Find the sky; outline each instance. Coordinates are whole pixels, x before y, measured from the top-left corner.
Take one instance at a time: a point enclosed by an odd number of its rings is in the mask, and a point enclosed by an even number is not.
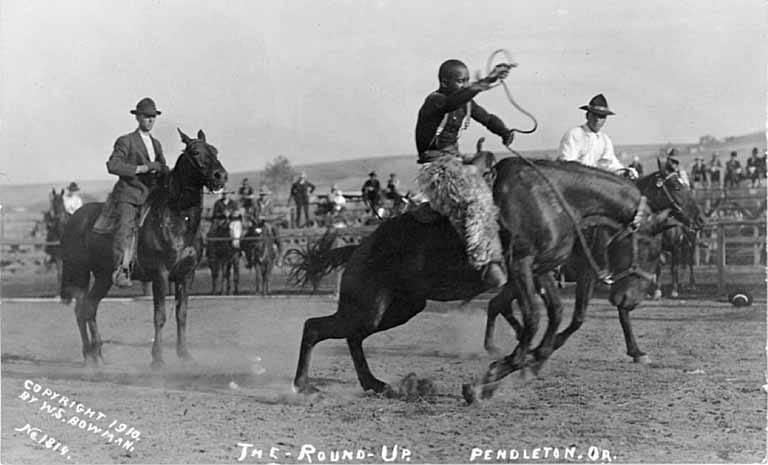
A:
[[[0,184],[110,179],[105,164],[116,138],[137,128],[130,111],[143,96],[153,97],[162,113],[152,133],[162,142],[167,159],[174,160],[181,148],[177,127],[192,135],[203,128],[229,172],[257,170],[280,154],[297,164],[413,153],[415,159],[414,129],[417,112],[426,95],[437,87],[437,68],[444,59],[457,58],[467,63],[472,73],[483,72],[491,52],[506,48],[519,65],[506,80],[516,101],[539,119],[539,130],[530,135],[518,135],[513,146],[519,149],[555,149],[564,131],[585,121],[580,107],[601,92],[617,115],[609,118],[605,130],[616,144],[689,143],[706,134],[722,137],[759,131],[766,128],[766,4],[763,0],[741,1],[575,1],[555,0],[443,1],[289,0],[284,1],[118,0],[66,1],[2,0],[0,10]],[[477,102],[515,128],[529,129],[531,122],[510,105],[500,87],[478,95]],[[462,148],[469,152],[485,129],[474,123],[462,139]],[[499,139],[491,134],[485,148],[499,151]]]

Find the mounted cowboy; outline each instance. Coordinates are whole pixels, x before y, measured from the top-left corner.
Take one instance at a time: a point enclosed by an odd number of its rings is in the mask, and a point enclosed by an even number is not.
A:
[[[615,155],[611,139],[602,129],[606,122],[607,116],[616,114],[609,107],[606,99],[603,94],[598,94],[591,99],[588,104],[578,108],[586,111],[586,123],[568,130],[561,139],[558,155],[558,160],[569,161],[575,161],[585,165],[599,168],[619,174],[625,171],[629,172],[630,178],[634,179],[638,177],[638,172],[634,167],[625,168]]]
[[[507,280],[497,221],[498,211],[493,202],[491,190],[471,161],[471,156],[462,155],[459,150],[458,141],[463,131],[467,129],[471,119],[477,121],[501,138],[504,145],[512,144],[514,133],[496,116],[491,114],[472,100],[478,93],[490,89],[497,80],[506,78],[512,65],[504,64],[497,65],[486,78],[470,83],[468,66],[458,60],[447,60],[440,66],[438,74],[440,88],[427,96],[419,112],[415,132],[418,160],[421,165],[417,179],[420,189],[430,202],[432,209],[448,217],[464,241],[467,255],[472,266],[481,271],[485,284],[493,288],[503,286]]]
[[[80,189],[76,182],[71,182],[67,188],[67,192],[63,194],[62,199],[65,211],[70,215],[74,214],[83,204],[82,197],[77,193]]]
[[[130,266],[135,252],[140,215],[150,192],[150,172],[169,172],[160,142],[150,135],[156,117],[162,113],[157,110],[155,102],[150,98],[143,98],[137,103],[136,108],[130,111],[138,123],[138,127],[134,132],[121,136],[116,140],[112,154],[106,164],[109,173],[119,176],[107,203],[104,215],[110,215],[109,210],[117,219],[117,228],[114,235],[113,246],[113,255],[116,266],[112,282],[119,287],[131,287]]]

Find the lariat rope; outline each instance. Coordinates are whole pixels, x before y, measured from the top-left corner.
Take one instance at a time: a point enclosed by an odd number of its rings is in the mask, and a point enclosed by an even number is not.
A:
[[[589,265],[595,273],[598,279],[609,284],[611,283],[609,270],[603,269],[597,265],[585,238],[581,230],[579,222],[575,214],[556,185],[531,161],[516,151],[505,145],[506,148],[514,155],[521,159],[543,178],[557,198],[566,214],[574,225],[577,237],[582,248]],[[519,111],[530,118],[534,124],[532,129],[528,130],[512,129],[511,131],[526,134],[531,134],[537,129],[538,125],[536,118],[529,112],[519,105],[514,99],[508,87],[503,79],[499,79],[499,84],[503,87],[509,102]],[[497,55],[503,55],[511,66],[514,64],[511,54],[507,49],[498,49],[491,54],[487,62],[486,73],[489,75],[493,67],[493,62]],[[642,197],[636,216],[633,222],[635,227],[640,218],[641,212],[645,204],[645,197]]]
[[[513,97],[507,85],[503,79],[499,79],[499,84],[495,84],[493,87],[500,85],[503,87],[508,100],[515,108],[533,121],[533,127],[529,130],[525,130],[513,128],[512,131],[524,134],[530,134],[536,131],[538,127],[538,123],[535,117],[516,102]],[[503,55],[507,62],[511,66],[516,66],[511,54],[507,49],[498,49],[491,54],[487,62],[486,70],[486,74],[490,74],[493,68],[493,64],[494,58],[498,55]]]

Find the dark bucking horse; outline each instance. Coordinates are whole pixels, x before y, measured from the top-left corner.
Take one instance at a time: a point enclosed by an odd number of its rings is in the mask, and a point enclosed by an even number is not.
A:
[[[137,263],[134,277],[144,281],[151,281],[154,299],[154,339],[152,347],[152,366],[157,367],[163,365],[162,348],[162,329],[166,321],[165,298],[170,279],[174,283],[177,327],[177,355],[184,360],[190,358],[186,343],[187,282],[197,265],[201,244],[199,234],[202,206],[203,189],[220,190],[227,180],[227,173],[218,159],[216,148],[208,143],[203,132],[199,131],[196,139],[192,139],[179,130],[185,148],[170,173],[158,176],[158,184],[148,197],[149,212],[139,232]],[[65,229],[62,242],[63,252],[63,276],[60,296],[66,302],[76,299],[75,312],[83,346],[83,353],[86,363],[98,363],[102,356],[101,350],[102,340],[97,327],[96,316],[100,300],[105,296],[112,285],[113,260],[112,249],[112,235],[94,233],[92,228],[104,207],[104,203],[89,203],[80,208],[71,218]]]
[[[657,269],[655,275],[646,278],[658,283],[658,268],[661,262],[659,255],[669,246],[664,242],[670,231],[699,229],[703,223],[703,218],[691,190],[682,182],[677,174],[667,175],[657,171],[637,181],[637,185],[651,210],[657,214],[668,210],[677,221],[662,222],[647,229],[640,229],[636,237],[644,244],[638,249],[640,267],[645,270]],[[598,279],[581,247],[577,246],[564,266],[568,273],[576,277],[575,302],[573,315],[569,326],[556,335],[553,350],[560,348],[572,334],[580,328],[586,316],[587,307]],[[516,298],[515,289],[507,288],[489,301],[484,343],[486,350],[493,355],[499,353],[493,342],[496,317],[500,314],[516,329],[520,323],[513,317],[511,305]],[[633,332],[629,313],[641,302],[643,296],[636,296],[631,299],[615,303],[625,339],[627,354],[637,362],[647,363],[651,360],[639,347]],[[603,252],[623,238],[611,235],[621,228],[617,226],[608,227],[604,221],[587,231],[589,252],[600,266],[605,266],[607,258]],[[548,289],[551,284],[548,276],[540,276],[540,288]],[[550,296],[543,295],[545,302],[550,303]]]
[[[408,213],[384,222],[356,248],[348,247],[337,252],[349,255],[342,277],[338,309],[334,315],[306,320],[304,327],[294,387],[301,392],[313,391],[308,375],[311,350],[318,342],[330,338],[346,338],[361,385],[366,390],[385,393],[390,387],[371,373],[363,352],[362,341],[370,335],[402,324],[423,310],[427,300],[445,301],[470,300],[485,290],[478,272],[468,265],[461,240],[447,219],[436,214],[431,221],[419,221],[417,213]],[[544,273],[563,263],[570,253],[576,240],[576,224],[589,217],[606,219],[627,229],[626,237],[631,238],[642,195],[633,184],[617,176],[573,163],[561,163],[542,160],[534,161],[536,169],[521,160],[508,158],[495,165],[494,199],[500,208],[500,219],[506,234],[506,246],[513,283],[524,289],[521,277]],[[491,365],[484,382],[492,383],[523,366],[528,350],[527,346]],[[630,288],[638,283],[626,276],[614,282],[612,299],[627,299],[623,294],[640,295],[640,291]],[[537,325],[537,318],[524,314],[521,342],[529,344]],[[565,196],[575,218],[570,218],[563,211],[564,206],[541,175],[553,182]],[[614,247],[615,252],[634,257],[632,247]]]

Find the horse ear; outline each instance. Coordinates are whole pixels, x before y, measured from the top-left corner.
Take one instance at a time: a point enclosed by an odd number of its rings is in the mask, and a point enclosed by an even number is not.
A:
[[[190,143],[192,139],[184,133],[181,129],[177,128],[178,133],[179,132],[181,139],[184,144],[188,144]]]
[[[661,172],[663,171],[662,162],[660,158],[658,157],[657,156],[657,161],[658,171]]]
[[[204,142],[206,141],[206,137],[203,131],[201,130],[199,130],[197,136],[198,139]]]

